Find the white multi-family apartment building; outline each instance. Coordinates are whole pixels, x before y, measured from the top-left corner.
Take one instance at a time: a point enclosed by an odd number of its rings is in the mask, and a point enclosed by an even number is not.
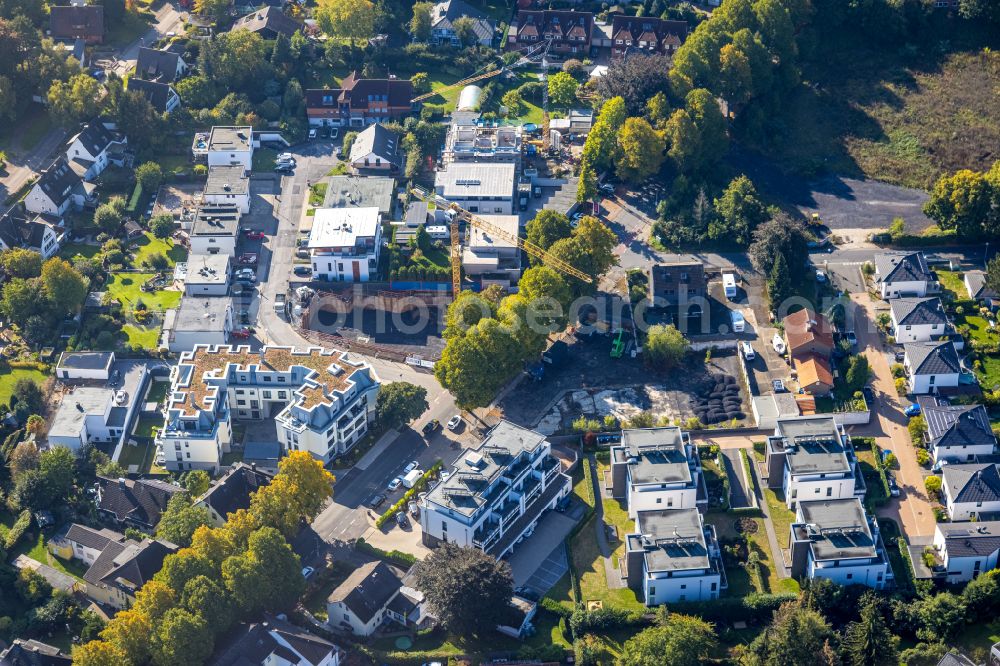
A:
[[[376,207],[359,208],[316,208],[307,246],[311,256],[313,279],[328,281],[365,282],[370,280],[377,272],[381,241],[380,210]]]
[[[209,167],[217,166],[242,165],[246,171],[252,170],[252,159],[254,147],[253,130],[251,126],[213,126],[209,132],[196,134],[192,149],[196,157],[204,157]]]
[[[792,576],[796,578],[826,578],[841,585],[862,585],[881,590],[894,578],[876,522],[866,514],[859,498],[799,501],[796,511],[796,521],[790,526]]]
[[[1000,466],[991,462],[981,464],[950,464],[942,468],[942,486],[941,490],[943,503],[952,522],[980,520],[983,515],[1000,516]]]
[[[678,427],[623,430],[621,444],[610,448],[612,485],[612,496],[626,500],[630,519],[636,519],[638,512],[665,509],[681,509],[696,508],[702,511],[707,510],[707,490],[697,449],[691,442],[690,436]]]
[[[157,445],[169,470],[218,469],[223,454],[229,452],[232,441],[232,421],[273,419],[277,427],[277,437],[285,451],[304,450],[325,464],[352,448],[366,434],[373,415],[380,380],[371,367],[346,353],[313,347],[301,352],[289,347],[266,346],[256,353],[246,347],[197,345],[193,350],[182,353],[171,374],[172,387],[168,396],[164,428],[157,434]]]
[[[626,536],[626,556],[620,560],[621,572],[629,587],[641,594],[647,606],[690,601],[716,600],[727,585],[714,526],[704,524],[703,517],[696,508],[684,509],[644,510],[637,513],[634,533]]]
[[[850,439],[843,426],[837,423],[832,416],[811,416],[778,420],[774,435],[768,438],[765,450],[765,464],[768,474],[768,486],[773,489],[781,489],[784,493],[786,505],[791,509],[800,501],[831,499],[863,498],[866,489]]]
[[[544,435],[502,420],[488,434],[479,446],[464,452],[453,464],[449,477],[435,485],[423,499],[421,521],[424,545],[434,546],[444,541],[479,548],[499,558],[511,551],[521,537],[536,525],[543,512],[555,506],[572,489],[569,477],[561,471],[561,464],[551,453],[551,446]]]
[[[517,166],[512,162],[488,162],[484,163],[462,162],[450,164],[445,170],[438,171],[435,175],[435,190],[436,194],[461,207],[475,214],[488,214],[509,215],[513,213]]]

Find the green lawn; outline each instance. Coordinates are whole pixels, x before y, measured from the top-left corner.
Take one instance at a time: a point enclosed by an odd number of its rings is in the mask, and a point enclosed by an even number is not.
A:
[[[177,155],[165,154],[157,157],[156,162],[159,164],[164,175],[168,177],[175,171],[188,171],[192,165],[187,155]]]
[[[154,273],[112,273],[106,287],[111,297],[130,308],[140,299],[151,309],[161,311],[175,307],[180,303],[181,291],[167,291],[145,292],[141,290],[141,285],[147,280],[153,277]]]
[[[978,648],[983,650],[988,651],[992,645],[1000,641],[1000,620],[994,620],[990,622],[978,622],[967,626],[958,636],[955,642],[964,652],[969,653]]]
[[[329,596],[350,574],[354,570],[345,562],[335,562],[332,566],[332,571],[330,577],[308,594],[304,601],[304,605],[314,617],[322,621],[327,621],[327,600]]]
[[[278,153],[277,151],[269,148],[258,148],[254,150],[252,161],[252,167],[253,171],[272,171],[275,167],[275,163]]]
[[[955,318],[957,324],[967,326],[969,337],[973,340],[977,340],[984,343],[995,343],[998,339],[998,333],[996,329],[990,326],[986,319],[977,315],[963,315],[965,316]]]
[[[122,447],[122,451],[118,461],[120,465],[128,471],[131,465],[136,465],[138,473],[143,474],[148,472],[151,466],[155,453],[155,446],[151,441],[134,446],[126,444]],[[158,425],[162,425],[162,420],[161,418]]]
[[[785,549],[790,548],[790,526],[794,519],[794,515],[786,506],[783,492],[779,491],[777,492],[765,487],[763,492],[766,499],[774,528],[780,546]]]
[[[162,328],[158,326],[145,327],[127,324],[122,327],[122,331],[126,334],[129,345],[136,345],[148,349],[153,349],[157,348]]]
[[[751,551],[756,553],[761,564],[764,589],[759,591],[757,581],[744,567],[728,567],[726,570],[729,586],[726,596],[739,597],[757,591],[768,593],[797,592],[800,588],[794,579],[782,579],[778,577],[775,559],[771,551],[763,519],[758,517],[753,519],[757,526],[757,530],[748,536]],[[717,535],[720,540],[737,538],[738,534],[735,525],[739,517],[733,513],[712,513],[706,515],[706,522],[715,526]]]
[[[981,358],[982,370],[976,372],[976,376],[984,389],[992,389],[997,386],[1000,386],[1000,357],[994,356],[984,356]]]
[[[148,12],[142,13],[127,11],[122,17],[109,23],[104,43],[112,46],[123,47],[135,41],[149,29],[149,20],[152,14]]]
[[[956,271],[943,270],[939,269],[935,271],[942,288],[942,295],[947,299],[954,300],[965,299],[969,298],[968,292],[963,281],[963,273]]]
[[[19,379],[26,378],[33,380],[40,385],[44,383],[48,376],[40,371],[28,369],[12,369],[8,371],[0,374],[0,404],[8,404],[10,400],[15,384]]]
[[[101,249],[100,245],[73,243],[67,243],[62,245],[58,254],[61,257],[68,260],[83,259],[90,259],[97,255]]]
[[[156,431],[164,425],[164,418],[154,415],[140,417],[137,421],[133,433],[137,437],[141,437],[150,438],[155,436]]]
[[[174,266],[178,262],[184,262],[187,258],[188,252],[183,246],[175,244],[171,239],[158,239],[150,232],[146,232],[141,236],[132,242],[134,253],[134,265],[143,266],[148,259],[154,254],[160,253],[167,257],[170,266]]]
[[[75,560],[64,560],[51,554],[46,547],[47,539],[45,534],[39,533],[34,541],[22,540],[10,555],[13,559],[18,555],[23,554],[41,563],[81,580],[88,567]],[[33,532],[38,532],[36,527]]]
[[[322,206],[325,198],[328,187],[328,183],[315,183],[310,187],[309,200],[309,205],[316,207]]]
[[[160,403],[165,399],[170,389],[170,381],[151,381],[149,388],[145,397],[145,402],[153,402]]]

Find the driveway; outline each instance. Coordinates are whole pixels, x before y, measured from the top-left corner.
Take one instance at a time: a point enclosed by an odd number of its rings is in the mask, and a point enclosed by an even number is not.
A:
[[[189,14],[166,2],[155,14],[156,22],[150,29],[136,40],[122,49],[117,55],[113,71],[121,77],[134,68],[140,47],[149,46],[158,41],[171,32],[178,33],[182,31]]]
[[[852,301],[860,307],[856,308],[856,330],[860,346],[868,360],[873,376],[872,385],[876,394],[873,422],[866,426],[852,430],[852,435],[873,436],[880,448],[892,451],[898,459],[899,467],[896,477],[901,490],[900,498],[894,498],[879,510],[878,515],[893,518],[901,527],[903,533],[908,537],[934,535],[936,521],[924,487],[925,470],[916,462],[915,450],[910,441],[902,405],[896,395],[889,359],[874,324],[875,304],[867,293],[851,294]]]
[[[567,514],[549,511],[537,524],[533,535],[515,548],[510,560],[515,586],[528,584],[542,595],[565,574],[565,553],[563,542],[577,522]],[[561,562],[558,554],[557,550],[562,553]]]

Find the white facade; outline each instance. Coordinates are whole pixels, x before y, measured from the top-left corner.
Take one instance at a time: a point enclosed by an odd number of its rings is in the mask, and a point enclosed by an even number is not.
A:
[[[911,342],[925,342],[930,341],[939,337],[945,333],[946,325],[942,323],[938,324],[906,325],[898,325],[893,321],[895,337],[896,342],[901,344]]]
[[[482,163],[461,162],[450,164],[446,170],[438,171],[435,176],[435,190],[436,194],[473,213],[481,214],[510,215],[514,213],[516,166],[513,162],[492,162]]]
[[[202,195],[202,199],[205,204],[216,205],[233,204],[242,215],[250,212],[250,192],[249,177],[241,164],[240,164],[235,166],[230,165],[209,167],[209,173]]]
[[[178,353],[193,349],[198,345],[222,345],[227,343],[234,326],[232,300],[222,296],[184,296],[178,308],[169,312],[164,327],[165,345],[170,352]]]
[[[878,285],[881,296],[885,300],[906,296],[923,297],[927,295],[927,281],[899,281],[897,282],[879,282]]]
[[[765,464],[768,470],[768,486],[775,489],[782,488],[787,508],[792,509],[801,501],[864,497],[864,487],[857,484],[856,466],[857,462],[852,445],[844,427],[828,416],[810,416],[795,418],[778,419],[774,435],[768,438],[765,450]]]
[[[998,555],[1000,555],[1000,521],[958,524],[937,524],[933,544],[938,557],[942,561],[948,583],[953,584],[971,581],[982,573],[998,568]]]
[[[252,171],[253,148],[252,127],[246,126],[237,127],[215,126],[211,130],[207,138],[207,163],[209,167],[218,166],[242,165],[246,171]]]
[[[62,352],[56,367],[56,377],[62,380],[107,380],[110,376],[111,368],[115,360],[114,352]]]
[[[307,247],[310,253],[312,263],[313,279],[335,282],[367,282],[377,273],[382,233],[379,209],[375,207],[361,208],[316,208]]]
[[[918,394],[926,394],[935,392],[935,390],[944,387],[957,387],[959,383],[959,373],[923,374],[911,374],[909,380],[911,393]]]
[[[299,353],[287,347],[265,347],[259,352],[251,352],[248,347],[211,346],[200,344],[181,354],[179,363],[172,372],[165,427],[158,435],[157,440],[170,470],[217,469],[231,442],[231,421],[272,419],[276,422],[278,440],[286,451],[305,450],[325,464],[353,447],[366,433],[373,417],[379,384],[378,377],[368,365],[342,352],[333,352],[314,347]]]
[[[950,464],[942,468],[942,485],[941,492],[944,504],[951,522],[959,522],[977,520],[981,514],[1000,513],[1000,475],[997,468],[991,464]]]
[[[677,427],[627,429],[622,432],[622,444],[610,448],[613,497],[626,498],[629,517],[635,520],[639,511],[671,509],[707,509],[707,496],[700,459],[689,435]]]
[[[473,546],[497,557],[502,557],[513,549],[517,539],[536,524],[543,512],[555,506],[571,489],[569,477],[562,473],[560,462],[551,455],[551,446],[544,436],[506,421],[502,421],[492,429],[479,447],[468,450],[453,463],[451,476],[433,487],[424,498],[420,517],[424,542],[430,545],[446,541],[463,546]]]
[[[190,297],[197,296],[224,296],[228,293],[229,285],[230,259],[232,255],[219,253],[221,254],[191,254],[188,258],[184,280],[185,295]]]

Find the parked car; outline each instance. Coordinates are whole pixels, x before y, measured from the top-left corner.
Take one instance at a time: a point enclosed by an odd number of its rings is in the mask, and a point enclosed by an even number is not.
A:
[[[257,264],[258,258],[257,253],[250,252],[246,252],[241,254],[238,259],[238,264],[252,266]]]
[[[455,414],[447,423],[447,428],[452,431],[454,431],[461,425],[462,421],[460,415]]]
[[[303,578],[308,579],[315,573],[315,569],[310,566],[305,566],[301,571]]]
[[[261,240],[265,238],[265,234],[259,231],[251,230],[246,230],[245,233],[246,237],[250,240]]]
[[[395,514],[397,523],[400,527],[404,527],[408,524],[408,520],[405,512],[400,511]]]
[[[287,162],[291,161],[291,162],[295,161],[295,157],[289,152],[279,153],[276,157],[276,162]]]
[[[380,506],[385,502],[387,498],[384,494],[379,493],[370,498],[367,505],[370,509],[376,509]]]
[[[294,165],[287,163],[283,163],[275,166],[274,171],[277,173],[284,173],[291,174],[294,169]]]
[[[772,382],[772,386],[774,393],[783,393],[787,391],[784,385],[783,380],[779,379],[774,379]]]
[[[441,425],[437,419],[433,419],[423,426],[422,431],[425,436],[428,435],[439,427]]]
[[[419,504],[415,501],[409,501],[407,507],[410,514],[414,516],[419,516]]]
[[[296,256],[300,258],[310,258],[310,252],[308,249],[300,247],[300,248],[296,250]]]
[[[339,128],[335,127],[331,127],[329,130],[329,138],[332,139],[337,139],[339,135]]]
[[[240,279],[254,281],[256,280],[256,274],[254,270],[250,268],[242,268],[237,270],[234,274],[235,279]]]
[[[402,483],[401,477],[397,476],[390,481],[387,486],[387,491],[392,492],[399,488]]]
[[[855,331],[852,330],[847,332],[846,338],[852,347],[856,347],[858,343],[858,339],[857,339]]]
[[[230,335],[235,338],[242,339],[248,339],[251,334],[251,329],[244,327],[245,328],[236,329],[232,331]]]
[[[442,482],[447,481],[449,477],[450,479],[451,473],[448,471],[446,471],[442,470],[439,475],[440,481]]]
[[[820,270],[816,270],[815,276],[816,282],[820,283],[824,283],[827,281],[827,277],[824,271]]]
[[[315,140],[317,137],[317,130],[315,129],[310,129],[308,132],[308,139],[311,140]]]
[[[864,386],[863,389],[863,394],[865,399],[869,406],[869,408],[873,406],[876,400],[876,396],[874,391],[871,386]]]
[[[293,272],[296,276],[305,277],[311,277],[312,273],[312,269],[307,266],[298,265],[294,267]]]
[[[898,497],[900,494],[900,490],[895,479],[895,475],[890,472],[887,472],[886,476],[890,494],[893,497]]]
[[[904,414],[908,417],[913,417],[917,416],[921,414],[921,408],[919,404],[914,403],[904,408]]]
[[[418,461],[410,461],[404,468],[403,473],[404,475],[409,473],[418,467]]]
[[[753,361],[755,358],[755,352],[752,346],[749,342],[742,342],[740,345],[741,351],[746,361]]]
[[[609,183],[605,183],[600,186],[599,191],[607,195],[613,195],[615,192],[615,188],[613,184]]]

